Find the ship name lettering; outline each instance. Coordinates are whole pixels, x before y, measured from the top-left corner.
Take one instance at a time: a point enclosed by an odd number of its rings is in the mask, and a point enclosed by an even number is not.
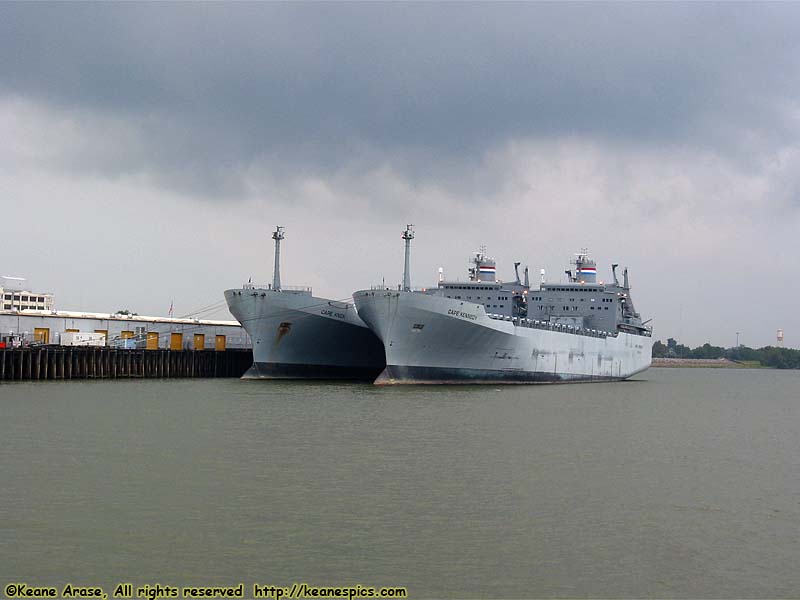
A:
[[[472,314],[461,311],[454,309],[448,309],[448,315],[452,315],[472,320],[477,320],[477,315]]]
[[[345,315],[342,313],[332,311],[327,309],[323,309],[321,312],[322,315],[329,316],[341,319],[345,319]]]

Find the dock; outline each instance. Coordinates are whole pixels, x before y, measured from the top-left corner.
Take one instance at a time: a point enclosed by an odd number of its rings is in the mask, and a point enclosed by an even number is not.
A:
[[[51,380],[144,378],[198,378],[241,377],[253,363],[252,349],[229,349],[222,351],[209,350],[129,349],[102,347],[81,347],[41,346],[36,347],[0,349],[0,381],[28,381]]]

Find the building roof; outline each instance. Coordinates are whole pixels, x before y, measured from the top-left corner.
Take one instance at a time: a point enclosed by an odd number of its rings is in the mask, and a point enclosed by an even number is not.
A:
[[[230,326],[241,327],[240,322],[233,320],[210,320],[133,315],[68,311],[55,311],[28,309],[22,310],[0,310],[0,315],[11,315],[76,319],[76,318],[133,322],[188,324],[197,324],[215,326]]]

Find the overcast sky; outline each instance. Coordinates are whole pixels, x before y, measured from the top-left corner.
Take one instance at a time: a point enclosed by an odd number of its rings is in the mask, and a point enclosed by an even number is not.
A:
[[[340,299],[374,283],[402,280],[402,228],[415,223],[411,283],[420,286],[434,282],[440,265],[449,278],[466,277],[468,255],[484,243],[498,262],[499,277],[512,279],[514,259],[558,281],[575,251],[587,246],[605,278],[613,261],[629,267],[636,306],[654,324],[656,338],[732,346],[737,340],[754,347],[774,343],[776,329],[784,328],[787,345],[800,346],[798,255],[800,224],[800,5],[785,3],[345,4],[60,4],[0,2],[0,274],[26,277],[30,287],[55,293],[57,308],[164,315],[174,300],[176,316],[219,303],[226,288],[272,279],[272,228],[284,224],[283,284],[312,285],[317,295]],[[231,319],[226,309],[205,316]]]

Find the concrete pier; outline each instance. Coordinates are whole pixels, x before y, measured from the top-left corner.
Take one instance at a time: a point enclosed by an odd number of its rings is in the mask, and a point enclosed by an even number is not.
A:
[[[39,347],[0,349],[0,381],[86,379],[145,378],[192,378],[241,377],[253,364],[252,350],[247,349],[230,349],[223,351],[201,350],[174,351],[166,349],[149,350],[141,349],[122,349],[103,347],[70,347],[43,346]]]

